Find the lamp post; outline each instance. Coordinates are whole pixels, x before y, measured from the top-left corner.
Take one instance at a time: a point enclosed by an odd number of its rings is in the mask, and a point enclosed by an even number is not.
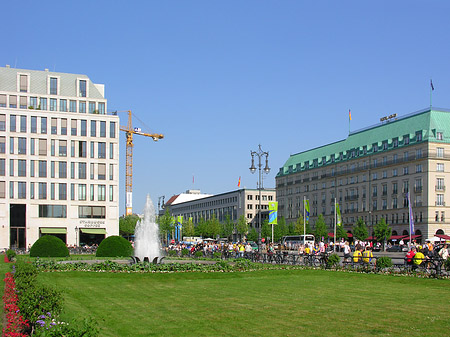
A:
[[[76,238],[75,243],[76,248],[78,245],[77,241],[78,243],[78,228],[76,225],[75,230]]]
[[[258,237],[258,248],[261,244],[261,229],[262,225],[261,214],[261,191],[263,187],[262,184],[262,170],[267,174],[271,171],[268,165],[268,159],[269,153],[262,150],[260,144],[258,147],[258,151],[251,151],[251,155],[252,159],[250,169],[251,173],[256,173],[256,168],[254,162],[255,155],[258,157],[258,167],[259,175],[258,179],[259,201],[259,216]],[[265,155],[265,166],[263,170],[262,169],[262,159]]]

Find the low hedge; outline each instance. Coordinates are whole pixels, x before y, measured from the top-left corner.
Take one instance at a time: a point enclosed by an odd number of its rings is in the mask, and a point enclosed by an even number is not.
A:
[[[45,235],[38,239],[33,245],[30,250],[30,257],[69,257],[69,251],[67,247],[63,241],[59,238],[55,236],[49,235]]]
[[[110,236],[103,240],[100,244],[96,252],[96,257],[127,257],[133,255],[133,250],[132,246],[130,242],[124,238],[120,236]]]

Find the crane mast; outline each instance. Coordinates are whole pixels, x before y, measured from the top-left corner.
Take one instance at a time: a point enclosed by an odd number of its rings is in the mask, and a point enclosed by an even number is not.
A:
[[[150,137],[155,141],[157,141],[165,137],[161,134],[151,134],[142,132],[140,128],[133,128],[132,123],[132,115],[131,111],[128,111],[128,125],[125,127],[121,125],[120,130],[126,132],[126,164],[125,195],[126,215],[132,214],[132,196],[133,174],[133,135],[140,135]]]

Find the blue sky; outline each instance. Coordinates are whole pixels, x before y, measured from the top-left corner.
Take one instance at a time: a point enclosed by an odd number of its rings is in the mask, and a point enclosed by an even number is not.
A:
[[[4,33],[0,64],[20,68],[86,74],[96,83],[104,83],[109,110],[131,110],[143,123],[134,118],[134,125],[148,132],[163,133],[166,138],[156,143],[145,137],[134,137],[134,162],[133,210],[141,213],[148,192],[156,205],[159,196],[171,196],[192,188],[213,194],[234,190],[241,175],[241,187],[256,188],[257,175],[249,172],[251,150],[257,150],[259,143],[269,154],[270,175],[265,176],[265,187],[274,187],[276,174],[289,155],[345,138],[348,133],[348,109],[352,111],[352,130],[376,124],[380,117],[394,113],[402,115],[428,107],[430,103],[430,77],[434,82],[433,106],[450,108],[449,50],[450,46],[450,2],[445,1],[186,1],[24,1],[3,3],[2,26]],[[124,211],[125,137],[121,134],[120,210]],[[121,114],[121,124],[126,125],[126,114]]]

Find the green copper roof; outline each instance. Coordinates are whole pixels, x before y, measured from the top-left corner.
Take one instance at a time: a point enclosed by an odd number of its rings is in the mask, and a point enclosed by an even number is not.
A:
[[[332,163],[338,163],[365,156],[377,152],[382,153],[393,149],[397,147],[402,147],[428,141],[450,143],[450,110],[435,108],[429,108],[413,113],[409,114],[387,122],[352,132],[349,135],[346,139],[292,155],[288,159],[277,175],[277,177],[306,170],[310,168],[325,166]],[[443,136],[442,141],[436,138],[438,132],[442,132]]]

